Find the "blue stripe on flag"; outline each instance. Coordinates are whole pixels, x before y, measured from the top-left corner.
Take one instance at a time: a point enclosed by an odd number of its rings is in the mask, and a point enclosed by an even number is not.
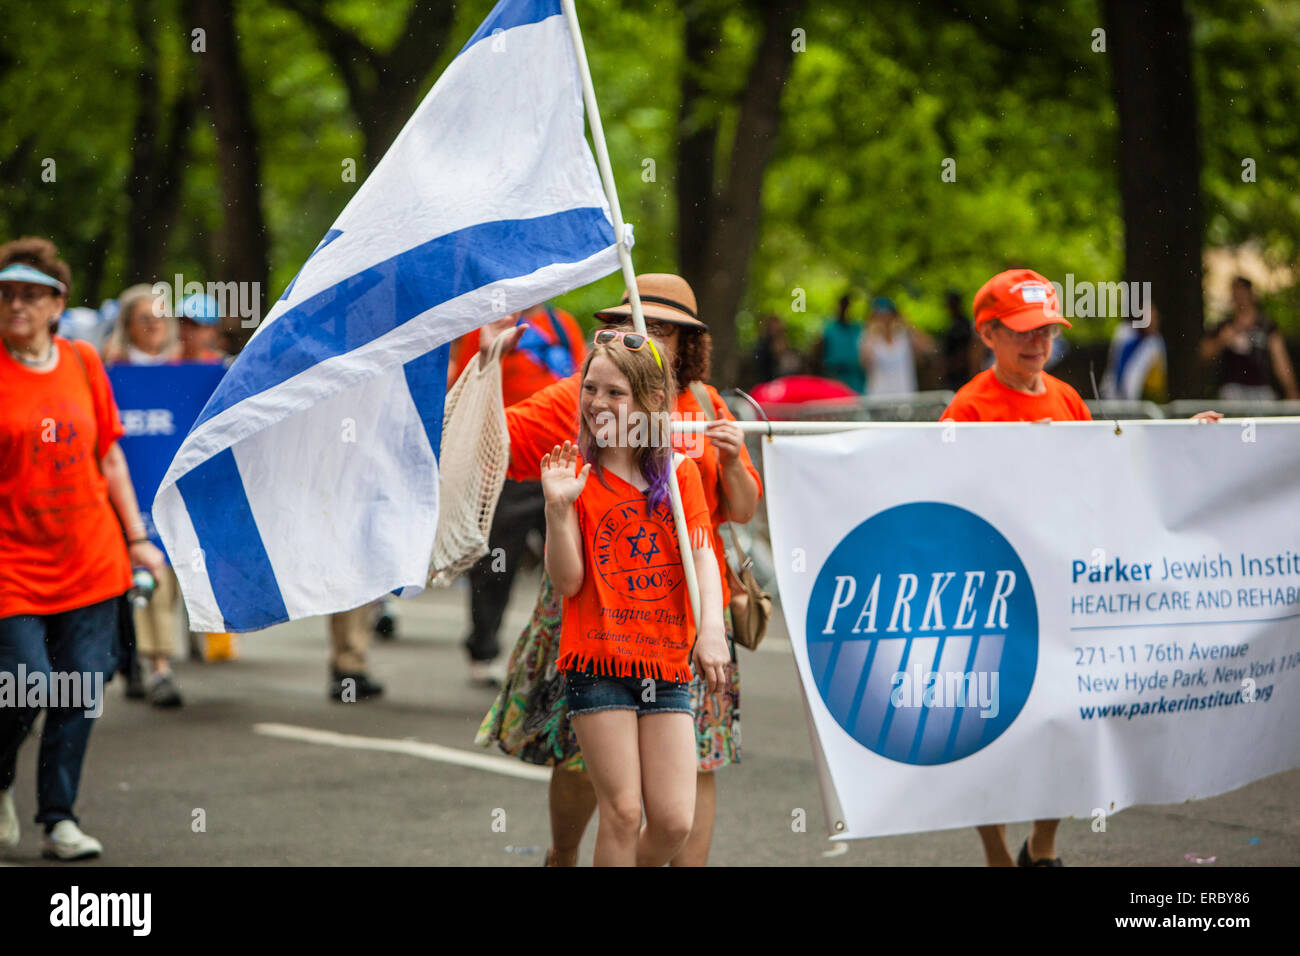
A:
[[[226,449],[189,471],[176,482],[203,553],[204,562],[215,600],[227,627],[243,631],[265,627],[288,620],[289,616],[245,493],[233,452]]]
[[[346,278],[283,313],[250,341],[201,413],[192,431],[219,413],[326,360],[357,349],[437,305],[492,283],[529,274],[551,264],[583,261],[615,244],[613,229],[603,208],[584,207],[530,219],[490,221],[440,236]]]
[[[501,0],[467,42],[458,55],[463,54],[468,48],[497,30],[503,31],[519,26],[538,22],[562,13],[560,0]]]
[[[440,442],[443,423],[450,348],[450,342],[405,364],[403,368],[408,389],[419,414],[436,461],[440,457]]]
[[[331,228],[321,240],[300,269],[295,275],[282,294],[281,300],[287,299],[290,295],[292,290],[303,270],[314,256],[337,238],[342,235],[342,230]]]
[[[409,392],[415,405],[436,460],[441,458],[440,443],[445,406],[445,397],[451,342],[405,364],[403,368]],[[404,588],[400,587],[389,591],[393,596],[400,596]]]

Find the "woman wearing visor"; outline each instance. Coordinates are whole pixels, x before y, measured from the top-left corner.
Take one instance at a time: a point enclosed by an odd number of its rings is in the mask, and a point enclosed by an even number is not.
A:
[[[26,237],[0,246],[0,521],[0,674],[9,673],[20,698],[0,707],[0,851],[18,845],[21,832],[12,794],[18,751],[41,709],[45,711],[37,774],[37,822],[44,825],[43,855],[67,861],[101,854],[101,843],[81,831],[73,809],[93,720],[102,712],[104,684],[113,672],[117,654],[121,597],[131,587],[133,564],[160,574],[164,556],[147,538],[122,451],[116,443],[124,431],[102,363],[91,345],[54,336],[53,329],[66,304],[71,272],[50,241]],[[17,675],[45,674],[44,693],[37,693],[40,682],[17,681]]]

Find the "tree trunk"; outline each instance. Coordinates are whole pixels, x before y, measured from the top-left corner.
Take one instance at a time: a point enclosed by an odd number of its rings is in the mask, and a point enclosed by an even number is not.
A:
[[[137,108],[131,150],[131,164],[125,191],[127,196],[126,261],[127,283],[152,282],[160,278],[165,267],[170,230],[179,211],[180,186],[195,106],[192,90],[183,88],[167,112],[165,130],[163,126],[164,107],[159,94],[160,84],[155,65],[160,60],[156,36],[157,23],[154,4],[141,2],[132,7],[139,46],[136,59],[139,65],[136,77]]]
[[[1202,276],[1203,216],[1199,181],[1201,162],[1189,19],[1182,0],[1102,0],[1112,72],[1113,91],[1119,119],[1118,168],[1125,232],[1125,270],[1128,281],[1150,282],[1167,346],[1170,398],[1203,396],[1204,376],[1197,353],[1204,326],[1204,302]]]
[[[207,277],[214,282],[258,283],[259,295],[254,297],[259,311],[268,296],[269,268],[268,238],[260,204],[261,190],[259,140],[254,123],[246,77],[239,62],[233,6],[225,0],[192,0],[193,22],[206,31],[206,52],[190,54],[198,57],[204,99],[209,108],[217,140],[219,178],[224,204],[223,224],[216,241],[218,277]],[[225,328],[241,347],[253,330],[241,326],[240,317],[226,316]]]
[[[712,224],[701,262],[681,264],[684,273],[703,276],[695,288],[701,315],[709,325],[713,341],[713,380],[723,388],[735,383],[740,368],[736,319],[747,288],[749,264],[759,235],[763,177],[779,129],[781,98],[794,56],[791,34],[803,0],[774,0],[762,7],[763,33],[743,91],[735,138],[730,151],[726,181],[711,207]]]
[[[117,225],[110,222],[104,225],[96,235],[92,237],[83,255],[81,274],[78,278],[78,299],[90,308],[98,308],[98,304],[105,298],[116,295],[119,290],[110,290],[106,295],[102,289],[107,259]]]
[[[676,185],[678,261],[682,276],[696,289],[702,288],[705,277],[702,270],[711,229],[715,181],[715,158],[718,134],[716,110],[711,107],[712,100],[700,80],[700,67],[714,56],[721,41],[721,21],[709,15],[703,4],[688,4],[684,12],[683,63],[677,134],[677,168]]]

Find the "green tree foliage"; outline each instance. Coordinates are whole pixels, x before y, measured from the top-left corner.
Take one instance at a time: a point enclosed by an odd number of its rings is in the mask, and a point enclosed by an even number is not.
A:
[[[1243,0],[1190,0],[1198,58],[1198,73],[1204,160],[1201,177],[1206,206],[1207,243],[1216,246],[1234,246],[1249,242],[1256,244],[1268,265],[1295,268],[1300,264],[1300,127],[1295,104],[1300,103],[1300,5],[1284,2],[1247,2]],[[1300,331],[1300,283],[1267,300],[1271,314],[1292,332]],[[1255,160],[1255,182],[1243,182],[1243,160]]]
[[[850,285],[868,294],[892,296],[919,325],[935,330],[943,326],[942,291],[952,286],[968,299],[983,281],[1002,268],[1023,264],[1055,278],[1067,272],[1094,280],[1118,278],[1122,259],[1122,228],[1113,178],[1114,120],[1106,86],[1105,61],[1089,52],[1092,3],[1074,3],[1050,19],[1051,44],[1072,51],[1078,68],[1046,78],[1036,72],[1037,60],[1015,52],[1024,34],[1014,30],[1002,38],[1011,50],[991,47],[971,24],[943,16],[921,18],[914,7],[874,5],[861,12],[848,5],[820,4],[808,26],[808,52],[798,57],[787,100],[781,148],[768,173],[766,225],[751,297],[756,310],[789,316],[807,337]],[[801,316],[790,312],[795,288],[807,294],[808,312]]]
[[[125,267],[126,245],[122,240],[128,212],[126,186],[131,167],[133,137],[141,104],[135,81],[145,44],[137,32],[132,10],[126,4],[92,4],[55,0],[37,4],[6,1],[0,5],[0,145],[0,227],[6,237],[31,233],[55,238],[74,270],[73,300],[96,301],[98,296],[116,294]],[[157,3],[155,71],[159,81],[157,122],[162,125],[182,83],[183,43],[176,3]]]

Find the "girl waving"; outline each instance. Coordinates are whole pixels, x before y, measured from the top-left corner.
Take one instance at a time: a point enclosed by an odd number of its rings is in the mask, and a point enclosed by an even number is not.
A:
[[[708,508],[695,462],[672,454],[668,412],[675,385],[653,340],[636,333],[602,330],[584,365],[579,406],[579,448],[567,442],[542,458],[541,471],[547,522],[546,569],[564,600],[558,670],[566,674],[569,715],[587,763],[600,811],[595,858],[596,865],[662,865],[674,855],[690,834],[695,796],[696,754],[689,686],[692,660],[713,693],[722,686],[729,657],[724,640],[720,575],[712,550]],[[691,613],[669,500],[669,468],[675,468],[690,540],[688,545],[699,583],[701,609],[698,633]]]

